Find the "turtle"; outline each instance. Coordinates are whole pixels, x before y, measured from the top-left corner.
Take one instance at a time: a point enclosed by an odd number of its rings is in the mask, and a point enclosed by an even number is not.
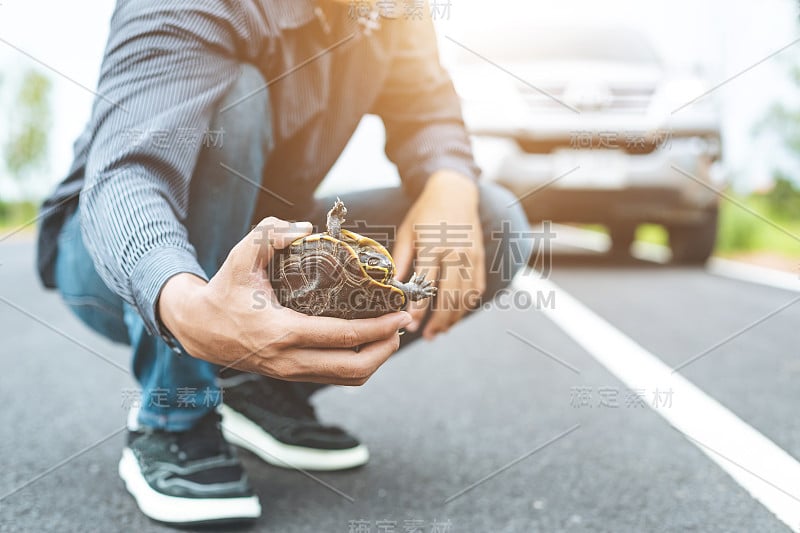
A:
[[[410,301],[417,301],[435,296],[437,291],[432,281],[415,272],[406,284],[395,279],[395,264],[388,250],[375,240],[343,228],[348,209],[338,197],[333,206],[327,214],[326,231],[305,236],[294,241],[278,255],[271,276],[280,305],[308,315],[353,319],[370,318],[405,309]]]

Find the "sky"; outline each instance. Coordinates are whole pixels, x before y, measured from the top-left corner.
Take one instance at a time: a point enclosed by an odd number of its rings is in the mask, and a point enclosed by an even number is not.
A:
[[[777,102],[800,102],[785,75],[789,62],[800,64],[800,43],[752,67],[799,37],[797,3],[793,0],[637,0],[586,1],[494,0],[451,0],[448,13],[438,21],[439,36],[448,34],[466,43],[476,31],[491,32],[491,21],[511,18],[536,25],[612,23],[635,26],[651,37],[663,56],[674,63],[703,69],[712,86],[734,77],[713,92],[721,111],[725,154],[724,173],[742,189],[764,188],[768,183],[775,163],[791,167],[793,161],[781,155],[774,138],[756,138],[752,129],[770,106]],[[64,175],[71,161],[72,143],[88,119],[93,96],[89,89],[94,89],[114,3],[107,0],[60,2],[40,0],[0,0],[0,143],[6,133],[1,125],[9,120],[11,90],[27,68],[35,68],[49,75],[54,84],[53,101],[54,114],[49,164],[33,190],[42,194]],[[396,171],[382,154],[383,127],[376,118],[367,118],[322,188],[323,193],[365,182],[385,184],[396,182]],[[11,199],[19,193],[17,186],[0,174],[0,199]],[[440,48],[444,58],[449,57],[453,44],[443,40]]]

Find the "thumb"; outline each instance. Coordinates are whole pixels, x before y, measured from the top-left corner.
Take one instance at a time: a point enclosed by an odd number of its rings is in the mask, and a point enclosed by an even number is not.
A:
[[[392,252],[392,257],[395,263],[395,278],[403,280],[407,277],[410,271],[411,264],[414,258],[414,237],[413,232],[405,225],[401,225],[398,231],[395,243]]]
[[[237,244],[237,262],[246,262],[254,268],[259,269],[265,269],[274,255],[275,250],[284,249],[295,240],[311,233],[313,228],[311,222],[290,222],[273,217],[267,217],[252,229],[250,233]]]

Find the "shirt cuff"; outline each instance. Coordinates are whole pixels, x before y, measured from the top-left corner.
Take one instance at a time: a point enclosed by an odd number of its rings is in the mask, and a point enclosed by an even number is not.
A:
[[[208,281],[208,277],[199,264],[194,254],[185,248],[179,247],[158,247],[149,251],[139,259],[130,276],[131,290],[135,305],[144,323],[147,332],[153,336],[159,336],[177,353],[183,353],[182,349],[176,339],[158,319],[157,304],[160,293],[163,287],[170,278],[181,273],[190,273]]]
[[[463,156],[451,154],[445,154],[427,159],[413,169],[404,181],[407,188],[414,198],[421,192],[430,176],[438,171],[445,170],[451,170],[459,173],[477,182],[481,172],[479,168],[472,158],[466,158]]]

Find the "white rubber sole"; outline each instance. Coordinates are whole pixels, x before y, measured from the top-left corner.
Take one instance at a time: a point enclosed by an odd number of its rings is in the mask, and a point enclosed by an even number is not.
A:
[[[134,498],[142,513],[155,520],[175,524],[188,524],[223,521],[252,520],[261,516],[261,507],[257,496],[237,498],[183,498],[166,495],[154,490],[142,476],[138,463],[133,453],[129,448],[124,448],[119,464],[118,471],[128,491]]]
[[[354,468],[366,464],[369,459],[369,450],[362,444],[352,448],[340,450],[327,450],[315,449],[285,444],[274,438],[253,422],[243,415],[223,404],[219,411],[222,416],[222,429],[225,439],[229,442],[250,451],[269,464],[283,468],[308,470],[331,471]]]

